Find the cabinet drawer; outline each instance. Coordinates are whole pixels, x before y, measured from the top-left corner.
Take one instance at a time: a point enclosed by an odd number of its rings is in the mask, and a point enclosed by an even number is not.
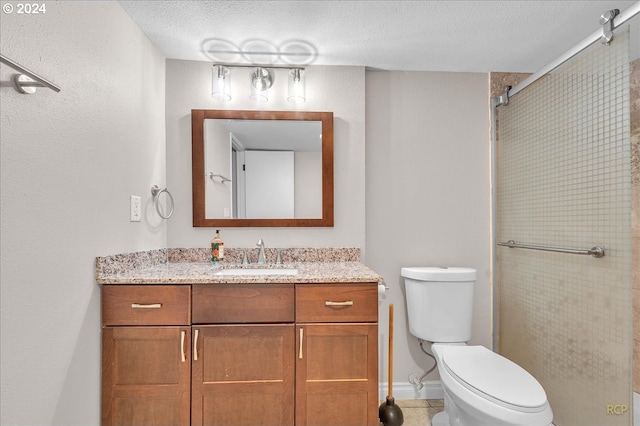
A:
[[[294,322],[294,284],[217,284],[215,285],[193,285],[193,324],[240,323],[261,323]]]
[[[190,286],[138,285],[104,285],[102,289],[102,325],[190,325]]]
[[[378,322],[378,288],[377,283],[366,283],[364,284],[301,284],[296,287],[296,322]]]

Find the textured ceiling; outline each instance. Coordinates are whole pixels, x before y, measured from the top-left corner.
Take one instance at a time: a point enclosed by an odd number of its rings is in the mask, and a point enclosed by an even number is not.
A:
[[[626,10],[635,1],[558,1],[321,1],[301,0],[279,1],[219,1],[119,1],[125,10],[152,41],[168,58],[216,62],[243,63],[339,65],[365,66],[371,69],[486,72],[493,71],[534,72],[598,29],[600,14],[609,9]]]

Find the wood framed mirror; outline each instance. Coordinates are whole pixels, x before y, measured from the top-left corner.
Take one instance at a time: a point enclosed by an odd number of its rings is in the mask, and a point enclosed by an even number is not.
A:
[[[333,145],[333,112],[221,110],[194,109],[191,113],[192,123],[192,190],[194,227],[333,227],[334,220],[333,176],[334,172]]]

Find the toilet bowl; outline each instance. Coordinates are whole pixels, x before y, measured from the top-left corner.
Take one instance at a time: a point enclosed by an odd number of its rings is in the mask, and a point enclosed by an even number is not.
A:
[[[433,426],[467,426],[547,426],[551,424],[553,416],[544,391],[542,387],[533,376],[516,364],[504,357],[482,346],[467,346],[463,344],[435,343],[431,348],[437,360],[440,377],[445,394],[445,411],[431,421]]]
[[[410,333],[419,339],[432,343],[431,349],[436,360],[445,397],[445,410],[432,418],[432,426],[550,426],[553,419],[552,411],[543,388],[531,374],[510,360],[482,346],[469,346],[465,343],[470,340],[473,302],[473,289],[477,272],[472,268],[422,267],[402,268],[401,273],[405,280],[405,290]]]

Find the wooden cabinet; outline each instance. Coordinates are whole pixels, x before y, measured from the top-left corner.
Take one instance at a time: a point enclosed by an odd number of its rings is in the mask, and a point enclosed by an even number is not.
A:
[[[192,425],[275,425],[294,425],[294,335],[293,324],[272,325],[211,325],[198,327],[194,326],[194,350],[192,379]]]
[[[114,285],[102,287],[103,356],[102,425],[378,425],[377,318],[377,283],[351,284],[285,284],[228,284],[163,286],[159,285]]]
[[[299,287],[296,292],[297,321],[296,330],[298,350],[296,368],[296,425],[378,425],[378,398],[377,285],[309,285]]]
[[[192,420],[192,425],[265,425],[294,425],[294,284],[257,285],[245,284],[221,284],[209,286],[193,286],[193,325]]]
[[[296,425],[379,425],[378,416],[377,345],[377,326],[361,324],[311,324],[309,325],[298,325],[299,337],[302,341],[302,349],[298,357],[296,373]]]
[[[190,288],[179,286],[116,286],[103,288],[102,301],[102,413],[102,425],[188,425],[190,421],[191,358],[190,341]],[[145,326],[123,326],[123,323],[140,324]]]
[[[367,322],[376,323],[378,319],[378,304],[377,283],[369,284],[309,284],[299,285],[296,289],[296,322],[327,322],[331,323],[342,322]]]
[[[263,323],[294,322],[294,284],[217,284],[215,285],[201,285],[193,287],[193,324]]]

